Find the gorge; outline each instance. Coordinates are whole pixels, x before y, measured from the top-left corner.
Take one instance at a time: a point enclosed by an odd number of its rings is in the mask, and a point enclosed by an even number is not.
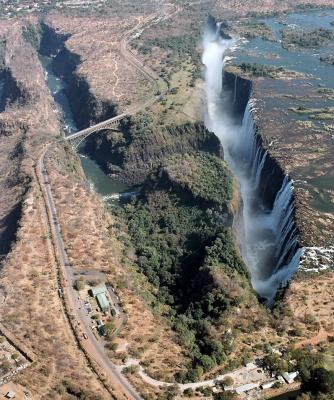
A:
[[[203,42],[206,85],[207,107],[205,118],[206,127],[218,136],[224,149],[224,154],[229,166],[239,182],[242,201],[242,209],[234,224],[242,255],[251,274],[252,284],[258,295],[271,303],[274,299],[277,289],[285,286],[298,267],[302,251],[298,243],[298,233],[294,218],[293,184],[264,147],[254,119],[255,104],[251,94],[252,88],[251,82],[224,71],[224,65],[228,58],[226,54],[235,43],[235,39],[229,39],[221,33],[220,25],[211,20],[206,29]],[[57,35],[48,25],[43,25],[43,34],[41,42],[42,61],[47,72],[48,84],[54,95],[55,99],[62,107],[64,122],[69,132],[73,132],[78,127],[84,127],[91,121],[98,121],[115,113],[115,105],[102,104],[100,108],[89,92],[89,88],[86,82],[73,74],[80,61],[79,57],[69,52],[64,45],[67,38]],[[125,147],[123,142],[118,143],[108,135],[101,135],[100,140],[93,136],[87,140],[86,149],[91,158],[82,158],[82,163],[87,177],[101,194],[107,198],[118,192],[127,190],[128,186],[119,182],[119,177],[129,184],[142,183],[153,164],[159,163],[159,155],[151,154],[152,150],[144,147],[140,150],[142,154],[128,152],[127,159],[116,149]],[[163,154],[186,151],[194,146],[199,149],[216,152],[214,139],[202,132],[198,138],[188,139],[181,145],[159,150]],[[77,107],[77,98],[89,97],[85,111]],[[180,138],[194,130],[200,132],[200,127],[183,127]],[[110,160],[113,165],[115,179],[110,179]],[[150,168],[141,169],[145,158]],[[135,146],[132,138],[126,146]],[[88,103],[93,105],[88,112]],[[121,165],[125,172],[119,172]],[[124,129],[128,129],[125,122]]]
[[[243,117],[240,124],[235,108],[237,97],[237,75],[230,86],[225,82],[224,65],[228,59],[227,52],[229,48],[235,44],[235,40],[221,37],[220,24],[216,24],[210,19],[204,34],[203,47],[203,62],[206,67],[205,73],[207,102],[206,121],[207,127],[219,137],[223,145],[225,157],[231,169],[238,180],[240,187],[242,202],[242,209],[238,220],[235,224],[238,239],[244,260],[250,271],[253,287],[261,297],[266,298],[269,303],[273,302],[277,289],[281,286],[285,286],[298,267],[302,251],[298,243],[298,233],[294,218],[293,183],[284,173],[270,156],[263,146],[254,118],[256,103],[252,98],[250,82],[244,93],[238,94],[246,98],[247,104],[243,110],[238,110]]]

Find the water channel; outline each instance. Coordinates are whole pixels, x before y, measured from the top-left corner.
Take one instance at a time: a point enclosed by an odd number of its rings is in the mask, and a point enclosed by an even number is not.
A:
[[[126,185],[108,176],[101,168],[96,161],[88,157],[84,152],[82,148],[79,148],[79,154],[82,167],[86,177],[90,184],[91,188],[100,194],[106,201],[116,202],[120,196],[124,195],[126,196],[129,192],[129,187]],[[66,90],[67,86],[66,82],[55,75],[52,68],[53,57],[45,56],[39,56],[44,69],[47,84],[56,102],[62,111],[62,116],[63,128],[66,136],[67,135],[78,131],[71,109],[65,90]]]

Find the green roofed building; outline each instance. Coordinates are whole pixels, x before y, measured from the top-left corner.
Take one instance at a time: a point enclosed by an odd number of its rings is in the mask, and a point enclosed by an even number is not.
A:
[[[109,308],[109,302],[106,296],[105,292],[104,292],[96,295],[96,299],[98,303],[99,306],[103,312],[107,311]]]
[[[95,297],[100,294],[102,293],[106,293],[107,291],[107,289],[104,283],[102,284],[101,284],[91,289],[91,294],[94,298]]]

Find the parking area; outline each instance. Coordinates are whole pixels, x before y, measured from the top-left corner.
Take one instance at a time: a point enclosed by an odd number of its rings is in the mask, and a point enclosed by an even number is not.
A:
[[[77,274],[81,277],[76,281],[75,286],[78,293],[77,297],[78,309],[82,311],[88,319],[88,323],[95,336],[98,338],[108,335],[109,336],[116,332],[122,321],[122,312],[119,303],[119,299],[113,287],[102,279],[103,277],[101,273],[97,273],[99,279],[93,278],[91,273],[86,275],[87,274]]]

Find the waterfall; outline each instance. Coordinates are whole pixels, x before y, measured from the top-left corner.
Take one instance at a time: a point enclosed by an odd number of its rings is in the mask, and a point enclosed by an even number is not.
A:
[[[234,90],[233,105],[237,104],[236,103],[237,93],[237,75],[235,75],[234,86]]]
[[[277,191],[273,204],[269,206],[266,197],[271,189],[269,185],[277,186],[281,182],[271,182],[268,178],[271,169],[278,168],[262,145],[262,141],[258,133],[254,117],[255,101],[250,98],[244,112],[242,123],[237,122],[231,112],[231,104],[236,104],[236,78],[234,82],[234,91],[232,95],[222,88],[222,74],[227,58],[226,53],[236,40],[223,39],[216,33],[221,31],[218,25],[215,31],[211,28],[211,34],[205,33],[203,44],[203,62],[205,66],[206,112],[205,120],[206,126],[220,138],[224,149],[225,158],[239,183],[243,206],[241,211],[240,220],[236,233],[238,237],[243,258],[251,274],[252,285],[261,297],[266,298],[269,303],[274,299],[277,289],[281,286],[285,286],[293,274],[298,268],[302,252],[298,242],[298,232],[294,218],[293,184],[289,177],[282,174],[281,188]]]

